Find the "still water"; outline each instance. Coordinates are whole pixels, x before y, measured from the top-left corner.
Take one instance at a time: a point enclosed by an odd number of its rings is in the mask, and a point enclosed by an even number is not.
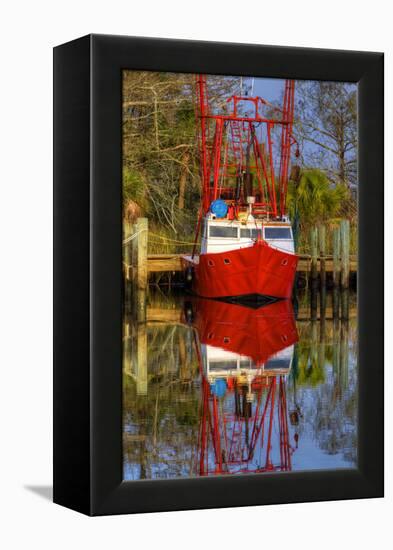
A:
[[[356,294],[349,294],[349,320],[333,319],[333,297],[331,293],[326,294],[326,308],[320,313],[320,297],[318,297],[318,314],[310,311],[310,299],[307,293],[298,294],[294,303],[283,301],[256,308],[194,298],[176,293],[150,290],[146,311],[146,323],[133,320],[131,304],[126,304],[124,319],[123,360],[123,479],[128,480],[154,479],[235,474],[349,468],[357,467],[357,343]]]

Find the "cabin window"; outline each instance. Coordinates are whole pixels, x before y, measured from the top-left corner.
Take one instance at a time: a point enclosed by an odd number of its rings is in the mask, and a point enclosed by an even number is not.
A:
[[[231,264],[230,260],[228,258],[224,258],[224,264],[228,265]]]
[[[236,227],[220,226],[216,226],[212,225],[214,226],[210,226],[210,237],[231,238],[237,238],[238,236],[238,228]]]
[[[259,236],[261,236],[261,229],[259,228],[249,228],[243,229],[243,227],[240,231],[240,234],[241,238],[254,239],[255,239]]]
[[[231,360],[212,360],[210,361],[209,362],[209,371],[230,370],[237,370],[237,361]]]
[[[266,362],[264,368],[266,370],[285,369],[289,369],[290,365],[290,359],[273,359]]]
[[[265,235],[265,239],[273,240],[275,239],[279,240],[283,240],[292,239],[291,231],[290,227],[275,227],[271,226],[273,227],[265,227],[264,230]]]
[[[214,265],[215,265],[213,260],[209,259],[208,262],[208,266],[210,267],[214,267]]]

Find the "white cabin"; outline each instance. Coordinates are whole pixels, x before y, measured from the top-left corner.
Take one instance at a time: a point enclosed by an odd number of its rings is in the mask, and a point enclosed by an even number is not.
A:
[[[262,237],[269,245],[285,252],[295,254],[294,242],[291,224],[289,221],[283,221],[277,222],[264,220],[248,219],[242,221],[216,218],[213,214],[209,213],[204,219],[202,232],[201,249],[201,254],[225,252],[251,246],[253,245],[258,236]]]

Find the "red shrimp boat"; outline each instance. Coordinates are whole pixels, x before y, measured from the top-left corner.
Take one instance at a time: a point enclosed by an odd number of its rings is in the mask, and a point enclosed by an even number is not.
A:
[[[261,97],[233,96],[227,100],[228,108],[224,114],[211,113],[209,106],[206,75],[198,75],[196,80],[202,188],[202,201],[198,219],[194,248],[192,254],[183,256],[182,260],[188,282],[195,293],[202,297],[227,299],[290,298],[292,291],[298,258],[295,252],[291,223],[286,214],[286,199],[292,146],[296,143],[292,134],[294,106],[294,82],[288,79],[285,84],[284,100],[282,109],[274,107]],[[201,248],[197,255],[196,249],[199,239]],[[278,164],[273,160],[276,155],[280,158]]]

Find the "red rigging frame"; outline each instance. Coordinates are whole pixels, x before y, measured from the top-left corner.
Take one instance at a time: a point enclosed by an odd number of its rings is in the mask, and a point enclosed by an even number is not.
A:
[[[228,112],[217,114],[213,113],[209,105],[208,88],[206,75],[196,75],[196,116],[200,121],[198,136],[202,184],[202,206],[200,217],[208,212],[211,202],[220,197],[232,204],[237,212],[246,206],[246,195],[253,195],[256,199],[253,211],[258,214],[275,218],[282,218],[286,213],[286,197],[288,184],[291,147],[297,142],[293,136],[294,102],[295,84],[293,80],[286,80],[282,108],[274,106],[261,97],[233,96],[227,99]],[[281,127],[281,136],[279,144],[275,144],[272,133],[275,127]],[[240,184],[241,178],[247,179],[247,194]],[[246,105],[252,107],[252,112],[245,112],[241,109]],[[275,155],[280,158],[279,168],[274,161]],[[274,175],[278,167],[278,181]],[[255,190],[253,179],[257,185]],[[273,153],[276,145],[276,155]]]
[[[222,474],[259,473],[273,471],[292,471],[291,457],[297,446],[297,434],[294,435],[295,446],[290,444],[285,376],[258,377],[253,383],[253,390],[256,394],[256,404],[247,401],[244,387],[238,385],[237,380],[229,380],[228,387],[229,394],[228,402],[232,401],[234,411],[228,410],[227,406],[222,404],[216,395],[212,392],[208,381],[202,371],[202,415],[200,425],[198,448],[198,474],[202,476]],[[277,444],[279,448],[279,459],[273,457],[273,451]],[[278,439],[278,443],[274,444],[274,439]]]

